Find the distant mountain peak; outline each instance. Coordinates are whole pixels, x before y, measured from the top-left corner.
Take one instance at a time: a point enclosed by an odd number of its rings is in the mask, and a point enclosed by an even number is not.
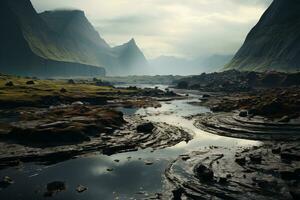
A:
[[[134,38],[133,38],[127,43],[131,43],[136,44],[136,42]]]
[[[122,45],[120,46],[124,46],[138,48],[138,46],[135,39],[133,38],[130,40],[126,43],[125,43]]]

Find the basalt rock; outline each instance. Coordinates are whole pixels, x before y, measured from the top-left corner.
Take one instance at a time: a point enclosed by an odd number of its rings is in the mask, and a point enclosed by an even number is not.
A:
[[[56,194],[57,193],[64,191],[67,189],[65,182],[59,181],[53,181],[55,182],[48,183],[47,186],[47,192],[45,192],[44,196],[46,197],[50,197]]]
[[[145,123],[137,126],[137,131],[140,133],[151,133],[155,127],[154,127],[153,123],[149,122],[150,123]]]

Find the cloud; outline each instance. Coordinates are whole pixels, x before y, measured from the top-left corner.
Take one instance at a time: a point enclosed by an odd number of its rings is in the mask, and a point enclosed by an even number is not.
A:
[[[185,57],[196,57],[219,53],[229,54],[235,52],[240,46],[249,30],[253,27],[272,0],[116,0],[110,1],[88,0],[31,0],[38,11],[61,8],[74,8],[84,10],[87,16],[91,21],[100,33],[102,37],[112,45],[116,45],[125,42],[134,37],[148,58],[156,57],[162,55],[171,55]]]

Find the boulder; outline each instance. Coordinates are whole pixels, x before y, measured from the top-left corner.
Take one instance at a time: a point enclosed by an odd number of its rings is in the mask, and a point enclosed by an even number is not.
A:
[[[153,123],[149,122],[148,123],[144,123],[140,125],[137,126],[137,132],[142,133],[151,133],[155,127],[154,127]]]
[[[239,116],[242,117],[247,117],[248,116],[248,112],[246,111],[240,111]]]
[[[212,181],[214,177],[214,174],[212,170],[205,166],[201,164],[196,168],[195,173],[197,177],[198,178],[203,181]]]

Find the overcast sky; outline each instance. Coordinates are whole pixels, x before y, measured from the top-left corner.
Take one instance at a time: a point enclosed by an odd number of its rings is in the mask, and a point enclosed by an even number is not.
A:
[[[34,7],[40,12],[46,10],[65,8],[72,9],[80,9],[85,11],[86,15],[99,32],[102,37],[112,46],[123,43],[134,37],[138,44],[145,54],[147,58],[153,58],[162,55],[192,58],[216,54],[234,54],[243,42],[248,32],[257,22],[272,0],[32,0]]]

